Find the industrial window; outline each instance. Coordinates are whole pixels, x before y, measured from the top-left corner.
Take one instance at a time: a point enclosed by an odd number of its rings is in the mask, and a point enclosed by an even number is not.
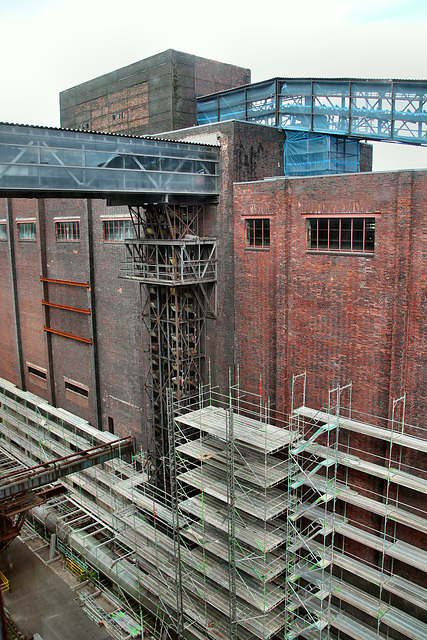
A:
[[[56,237],[57,241],[80,241],[80,221],[76,220],[68,221],[55,221]]]
[[[334,218],[325,218],[308,218],[307,236],[308,246],[309,250],[323,251],[354,252],[371,253],[374,251],[375,239],[375,218]]]
[[[264,248],[270,248],[270,218],[258,218],[256,219],[246,219],[247,243],[247,247]]]
[[[71,391],[83,397],[88,398],[89,392],[88,388],[72,382],[68,380],[65,380],[65,386],[66,390]]]
[[[7,240],[7,234],[6,223],[0,223],[0,241],[4,241]]]
[[[117,242],[133,238],[133,228],[131,220],[119,219],[115,219],[113,220],[104,220],[104,240],[110,242]]]
[[[18,239],[21,240],[33,241],[36,240],[36,222],[18,222]]]
[[[47,373],[46,369],[44,369],[37,367],[38,366],[28,364],[28,373],[37,377],[43,380],[47,380]]]

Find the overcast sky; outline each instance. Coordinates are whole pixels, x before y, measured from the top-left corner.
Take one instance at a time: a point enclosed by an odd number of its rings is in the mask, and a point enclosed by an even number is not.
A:
[[[234,2],[229,0],[200,1],[186,0],[30,0],[0,0],[0,26],[1,80],[0,121],[59,126],[59,92],[89,79],[170,48],[250,68],[253,82],[278,76],[392,78],[427,79],[427,0],[282,0]],[[375,145],[375,169],[427,167],[427,148],[415,148],[401,145],[380,143]]]

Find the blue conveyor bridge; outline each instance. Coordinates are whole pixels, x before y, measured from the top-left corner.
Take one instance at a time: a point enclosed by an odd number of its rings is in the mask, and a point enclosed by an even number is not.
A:
[[[226,120],[236,119],[283,128],[287,130],[323,133],[331,135],[343,135],[369,140],[386,140],[423,145],[427,144],[427,80],[392,80],[277,78],[265,82],[257,83],[197,98],[197,116],[199,125]]]

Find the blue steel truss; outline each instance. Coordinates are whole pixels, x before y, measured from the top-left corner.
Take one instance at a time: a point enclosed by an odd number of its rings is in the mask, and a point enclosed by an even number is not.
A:
[[[0,123],[0,194],[5,195],[67,195],[75,197],[113,196],[119,194],[164,194],[199,196],[209,196],[218,194],[218,178],[217,173],[218,149],[204,145],[95,133]]]
[[[295,79],[275,78],[275,79],[209,95],[197,99],[197,116],[199,125],[231,119],[237,119],[300,131],[310,131],[335,135],[343,135],[372,140],[389,140],[420,145],[427,144],[427,80],[377,80],[347,79]]]

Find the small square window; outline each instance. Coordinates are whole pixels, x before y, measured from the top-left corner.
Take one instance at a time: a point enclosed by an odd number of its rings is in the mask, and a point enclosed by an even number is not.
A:
[[[71,220],[69,221],[57,221],[55,224],[56,233],[56,237],[57,241],[80,241],[80,224],[79,220]]]
[[[6,223],[0,223],[0,241],[6,241],[7,239],[7,232]]]
[[[257,218],[255,219],[246,219],[247,243],[247,247],[262,248],[270,248],[270,218]]]
[[[28,241],[36,241],[36,222],[18,222],[18,239]]]

